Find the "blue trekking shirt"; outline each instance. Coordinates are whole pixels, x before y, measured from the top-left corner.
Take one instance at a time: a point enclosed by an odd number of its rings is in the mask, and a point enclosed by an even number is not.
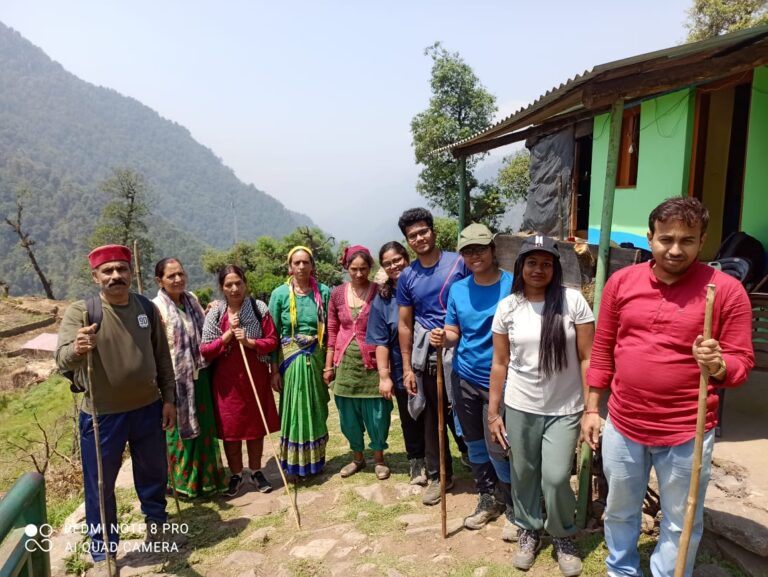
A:
[[[438,262],[431,267],[425,267],[417,260],[413,261],[409,266],[403,270],[398,280],[397,289],[397,305],[402,306],[412,306],[414,313],[414,322],[418,323],[427,330],[443,327],[447,307],[449,291],[453,283],[466,277],[469,273],[461,256],[453,252],[442,251]]]
[[[459,327],[461,334],[453,359],[453,370],[463,379],[478,387],[488,389],[493,355],[493,334],[491,329],[498,302],[510,294],[514,276],[509,271],[501,271],[500,279],[492,285],[486,286],[478,285],[472,275],[453,284],[450,289],[445,324]]]
[[[366,332],[366,343],[378,346],[386,346],[390,352],[390,365],[391,377],[397,389],[404,389],[402,359],[398,336],[399,311],[395,298],[384,299],[378,294],[371,305]]]

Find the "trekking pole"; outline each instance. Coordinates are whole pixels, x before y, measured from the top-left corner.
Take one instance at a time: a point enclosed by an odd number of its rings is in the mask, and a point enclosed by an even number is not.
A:
[[[97,465],[97,474],[99,506],[102,536],[104,544],[108,575],[111,577],[116,574],[112,567],[111,551],[109,545],[109,534],[106,514],[103,478],[102,455],[100,441],[100,432],[98,420],[98,414],[93,384],[93,366],[92,351],[90,348],[86,354],[87,366],[87,373],[88,389],[91,401],[95,448]],[[83,321],[84,327],[89,326],[88,311],[83,311]]]
[[[674,577],[682,577],[685,572],[687,555],[694,522],[698,498],[703,451],[704,431],[706,419],[706,405],[709,373],[706,367],[702,367],[700,373],[700,379],[698,395],[698,405],[695,442],[694,446],[693,459],[687,504],[674,573]],[[704,341],[711,338],[712,321],[715,292],[715,284],[707,284],[704,329],[703,335]]]
[[[265,435],[269,440],[277,466],[284,484],[285,492],[291,503],[294,516],[298,528],[301,529],[300,519],[297,505],[290,493],[287,479],[281,465],[278,453],[270,432],[262,405],[259,397],[242,342],[238,342],[243,360],[256,401],[265,431]]]
[[[438,411],[439,458],[441,520],[441,530],[443,539],[447,539],[447,522],[446,499],[446,476],[444,452],[445,450],[445,430],[443,388],[444,388],[443,364],[442,359],[442,347],[436,347],[437,367],[437,389]]]
[[[175,479],[173,478],[173,474],[168,447],[167,437],[167,433],[164,431],[166,435],[165,444],[165,449],[169,481],[171,486],[174,499],[177,511],[177,514],[180,519],[182,519],[182,513],[180,507],[180,505],[177,488],[175,484]]]

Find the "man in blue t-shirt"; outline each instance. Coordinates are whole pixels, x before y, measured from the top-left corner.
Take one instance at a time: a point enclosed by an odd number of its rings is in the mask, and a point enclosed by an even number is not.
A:
[[[434,328],[443,328],[450,286],[455,282],[467,276],[468,272],[461,257],[455,253],[442,251],[436,247],[432,214],[424,208],[414,208],[404,212],[400,218],[398,224],[412,250],[416,253],[417,259],[402,272],[397,287],[397,303],[399,307],[399,340],[403,361],[404,383],[411,394],[417,395],[417,380],[421,381],[420,391],[424,397],[424,428],[426,469],[430,483],[422,496],[422,501],[426,506],[440,503],[439,467],[440,463],[438,424],[437,380],[434,348],[429,345],[429,332]],[[453,472],[448,440],[446,432],[444,457],[446,474],[446,491],[453,487]],[[444,421],[453,428],[453,419],[449,409],[449,403],[444,403]],[[467,452],[462,440],[459,447],[462,453]],[[423,359],[429,359],[425,366],[421,369]]]

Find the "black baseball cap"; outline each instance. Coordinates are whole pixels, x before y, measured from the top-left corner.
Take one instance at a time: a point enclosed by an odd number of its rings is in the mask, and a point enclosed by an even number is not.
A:
[[[551,238],[542,234],[537,233],[527,237],[522,244],[518,255],[518,259],[528,253],[537,251],[549,253],[559,260],[560,256],[557,243]]]

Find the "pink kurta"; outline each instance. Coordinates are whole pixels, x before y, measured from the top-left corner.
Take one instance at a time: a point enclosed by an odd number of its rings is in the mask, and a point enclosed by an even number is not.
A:
[[[238,342],[234,339],[225,345],[220,337],[213,341],[201,345],[202,356],[213,363],[212,388],[218,437],[226,441],[235,441],[260,439],[266,435],[263,424],[243,360]],[[271,316],[265,314],[262,320],[262,338],[255,340],[256,349],[244,348],[259,397],[269,428],[269,433],[280,430],[280,423],[270,384],[269,366],[258,359],[258,355],[267,355],[277,347],[277,335]],[[220,324],[222,334],[230,328],[228,314],[223,314]]]

